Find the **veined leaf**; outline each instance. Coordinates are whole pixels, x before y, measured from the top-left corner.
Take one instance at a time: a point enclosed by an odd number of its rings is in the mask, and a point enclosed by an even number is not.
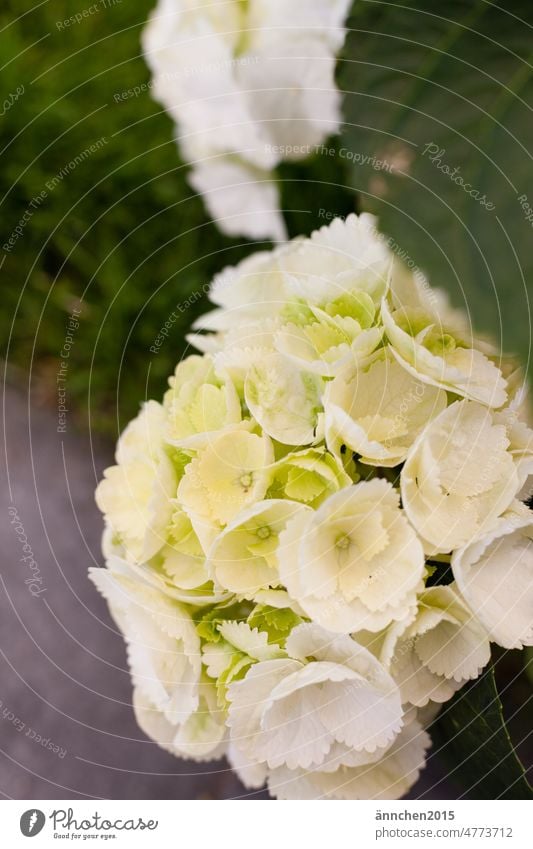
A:
[[[452,768],[454,777],[458,778],[465,787],[463,798],[480,799],[533,799],[533,789],[528,782],[524,768],[515,751],[505,724],[501,702],[496,687],[492,663],[480,677],[457,692],[453,699],[444,705],[438,718],[432,727],[431,732],[434,741],[433,752],[444,755]]]
[[[448,290],[454,302],[467,308],[475,327],[494,334],[504,350],[528,358],[530,343],[530,315],[527,291],[533,272],[533,172],[529,133],[533,104],[531,36],[531,4],[518,0],[506,9],[482,0],[469,4],[456,0],[437,6],[429,0],[358,0],[353,5],[338,85],[345,93],[343,112],[345,121],[341,144],[351,151],[349,182],[360,195],[361,207],[378,215],[382,229],[395,240],[394,250],[413,268],[425,272],[432,284]]]

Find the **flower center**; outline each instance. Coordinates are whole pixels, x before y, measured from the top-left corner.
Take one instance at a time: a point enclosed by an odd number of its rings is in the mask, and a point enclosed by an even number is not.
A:
[[[340,534],[335,543],[337,549],[344,551],[348,549],[351,545],[351,541],[350,537],[346,534]]]
[[[268,526],[264,526],[259,528],[258,527],[257,533],[256,531],[258,537],[263,540],[265,540],[269,538],[271,534],[271,530]]]
[[[251,473],[243,473],[238,481],[241,487],[247,492],[250,488],[253,482],[253,477]]]

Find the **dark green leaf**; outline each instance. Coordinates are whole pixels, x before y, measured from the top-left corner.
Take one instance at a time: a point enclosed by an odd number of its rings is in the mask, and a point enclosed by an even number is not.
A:
[[[454,778],[458,778],[466,790],[461,798],[482,799],[533,799],[533,790],[527,780],[524,768],[516,754],[505,724],[501,702],[495,684],[494,670],[492,663],[480,677],[460,690],[443,708],[431,731],[434,743],[434,751],[444,755],[449,763]]]
[[[531,4],[525,0],[515,0],[511,7],[500,8],[483,0],[469,4],[456,0],[437,6],[429,0],[406,0],[386,3],[364,0],[354,3],[339,80],[345,94],[343,145],[352,152],[350,183],[361,195],[362,207],[377,214],[383,229],[406,251],[409,261],[427,273],[431,283],[447,289],[455,303],[468,307],[474,325],[495,335],[504,349],[527,359],[530,345],[530,318],[527,291],[533,271],[533,187],[530,144],[531,111],[533,100],[531,53]]]
[[[330,138],[314,149],[310,156],[299,162],[286,162],[279,164],[278,173],[281,205],[290,238],[310,234],[319,227],[329,224],[334,217],[345,218],[348,214],[359,211],[357,207],[357,197],[350,186],[345,185],[346,173],[343,162],[340,158],[339,138]]]

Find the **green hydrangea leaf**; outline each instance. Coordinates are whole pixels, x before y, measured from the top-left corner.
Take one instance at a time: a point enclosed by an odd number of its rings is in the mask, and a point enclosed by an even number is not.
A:
[[[248,618],[248,623],[251,627],[267,633],[269,643],[283,643],[293,628],[303,621],[291,608],[283,608],[279,609],[266,605],[257,605]]]
[[[475,327],[500,339],[502,349],[528,360],[530,344],[530,315],[526,287],[533,271],[531,245],[533,196],[528,138],[533,92],[530,28],[519,22],[530,20],[531,4],[524,0],[507,5],[449,0],[442,15],[429,0],[392,0],[386,3],[354,2],[348,22],[348,34],[338,72],[339,86],[344,93],[343,114],[345,122],[339,142],[338,169],[344,168],[346,184],[359,194],[361,208],[378,216],[380,228],[388,235],[393,252],[413,271],[423,272],[433,285],[447,290],[456,304],[467,307]]]
[[[232,656],[231,661],[224,671],[219,677],[216,684],[218,705],[223,709],[226,709],[228,704],[227,699],[227,687],[234,681],[243,679],[251,665],[256,662],[247,655],[236,651]]]
[[[196,623],[196,629],[199,636],[207,642],[216,643],[221,640],[221,635],[218,627],[223,623],[232,620],[245,621],[250,612],[251,605],[247,602],[238,602],[224,607],[216,607],[212,608],[206,612],[202,611]]]
[[[504,720],[502,705],[497,690],[492,663],[480,677],[464,687],[445,705],[431,730],[435,751],[442,751],[452,769],[450,776],[459,780],[465,789],[461,798],[482,799],[533,799],[533,790],[528,781],[524,768],[515,751]]]

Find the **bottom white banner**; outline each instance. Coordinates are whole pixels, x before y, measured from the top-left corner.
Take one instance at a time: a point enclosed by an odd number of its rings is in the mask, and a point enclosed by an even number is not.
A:
[[[306,849],[329,849],[333,843],[355,849],[366,849],[371,846],[420,848],[452,845],[460,847],[498,846],[522,849],[533,846],[530,821],[532,812],[529,803],[516,801],[346,802],[276,802],[267,805],[264,801],[97,801],[1,801],[0,808],[2,843],[7,849],[28,845],[28,840],[35,839],[34,847],[58,846],[65,841],[83,844],[129,847],[159,847],[193,845],[199,849],[214,847],[218,849],[286,849],[296,846]]]

